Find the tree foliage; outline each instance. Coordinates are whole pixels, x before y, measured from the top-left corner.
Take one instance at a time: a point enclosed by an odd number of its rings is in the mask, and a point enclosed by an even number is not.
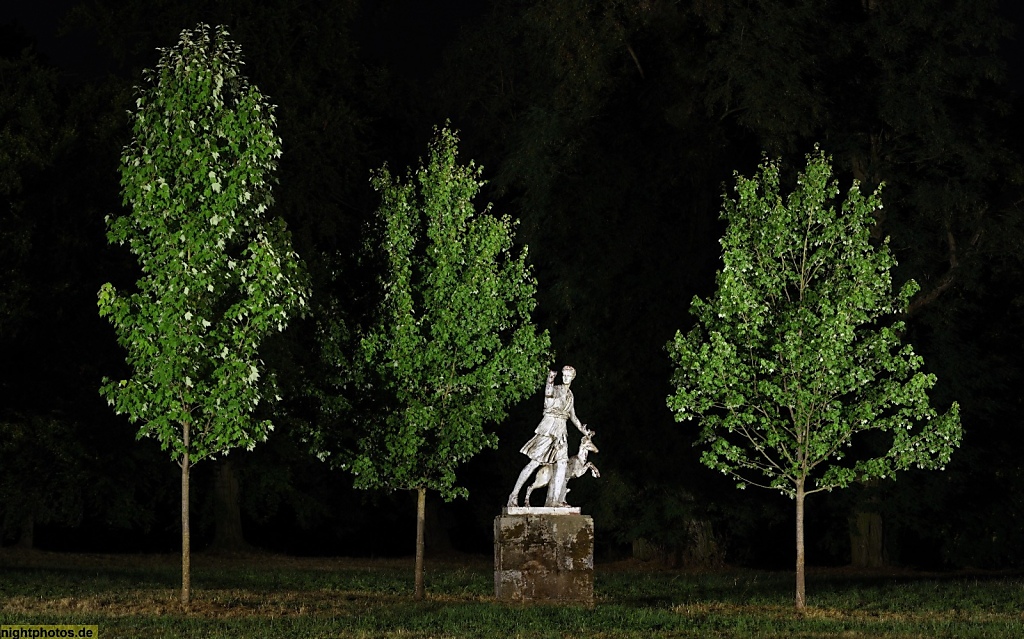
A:
[[[872,244],[873,215],[882,208],[878,190],[866,197],[855,183],[837,207],[838,184],[832,177],[830,160],[820,153],[810,156],[794,190],[784,200],[780,192],[780,163],[766,161],[751,180],[737,175],[736,199],[725,197],[722,215],[728,226],[722,241],[724,264],[717,277],[717,291],[708,301],[695,297],[690,308],[698,323],[688,334],[678,333],[667,348],[676,367],[669,404],[678,421],[700,416],[706,449],[701,459],[706,466],[734,476],[741,487],[752,484],[778,490],[797,499],[799,509],[805,495],[889,476],[900,469],[944,467],[962,436],[957,403],[941,416],[931,407],[928,395],[937,378],[921,370],[923,362],[909,344],[901,345],[904,322],[893,318],[907,307],[918,286],[911,280],[893,295],[890,270],[896,265],[886,242]],[[889,436],[883,454],[872,455],[876,433]],[[867,444],[850,451],[855,438]]]
[[[268,421],[251,423],[247,416],[262,399],[260,343],[269,334],[283,330],[293,314],[305,305],[306,295],[298,256],[292,252],[284,225],[270,216],[272,173],[280,156],[280,141],[274,133],[273,107],[240,73],[240,52],[223,28],[184,30],[178,47],[164,50],[155,72],[146,75],[151,87],[140,94],[133,124],[134,137],[122,156],[122,184],[125,203],[133,214],[109,218],[109,241],[127,245],[139,260],[143,273],[133,294],[119,293],[112,284],[103,285],[99,296],[100,314],[109,317],[136,373],[134,378],[106,383],[102,390],[116,411],[143,423],[139,434],[156,437],[176,460],[187,452],[193,462],[237,446],[253,447],[272,428]]]
[[[259,75],[261,88],[275,97],[275,127],[288,144],[288,151],[277,170],[281,183],[275,195],[277,214],[287,220],[296,246],[309,267],[311,245],[334,247],[357,235],[358,224],[351,219],[366,167],[358,132],[361,119],[353,102],[361,97],[355,79],[361,66],[353,64],[354,48],[350,28],[358,3],[353,0],[317,0],[299,3],[288,0],[272,0],[256,3],[239,0],[225,0],[217,3],[168,0],[98,0],[75,8],[75,19],[93,32],[118,64],[135,66],[150,49],[176,35],[180,26],[202,22],[230,24],[233,37],[246,47],[246,65],[252,75]],[[133,38],[123,38],[126,29],[133,33]]]
[[[870,241],[872,213],[881,208],[878,191],[866,197],[855,183],[838,209],[829,201],[839,193],[827,157],[811,155],[794,191],[784,201],[779,193],[779,163],[766,161],[752,180],[737,176],[737,200],[726,198],[722,213],[729,226],[722,240],[724,265],[717,278],[718,290],[707,302],[695,296],[691,309],[699,324],[687,334],[679,333],[668,347],[676,368],[670,405],[678,420],[701,417],[704,440],[712,445],[701,458],[708,467],[735,475],[742,484],[767,482],[767,487],[795,496],[796,487],[813,476],[814,484],[807,494],[891,475],[894,471],[915,467],[939,467],[946,463],[961,437],[957,404],[941,417],[931,408],[927,394],[936,377],[920,370],[923,361],[908,344],[900,346],[903,320],[887,321],[905,308],[918,287],[911,279],[893,296],[890,271],[895,264],[885,242],[876,247]],[[884,456],[838,464],[855,434],[871,431],[890,432],[893,442]]]
[[[382,197],[378,215],[385,272],[381,280],[383,295],[379,319],[362,338],[362,355],[392,406],[358,441],[358,451],[349,465],[359,488],[434,489],[447,499],[468,494],[456,484],[456,468],[484,448],[496,446],[497,436],[484,430],[485,423],[502,421],[509,406],[537,387],[549,344],[547,332],[538,332],[531,322],[536,285],[526,261],[527,250],[513,253],[513,220],[492,214],[489,205],[478,212],[472,202],[481,186],[481,167],[456,163],[457,136],[446,128],[436,131],[427,162],[404,180],[393,177],[386,166],[373,175],[372,184]]]

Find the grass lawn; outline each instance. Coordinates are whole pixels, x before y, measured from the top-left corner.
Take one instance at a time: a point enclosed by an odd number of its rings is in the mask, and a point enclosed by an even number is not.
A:
[[[673,637],[765,637],[794,638],[845,637],[925,638],[1024,637],[1024,575],[963,574],[865,573],[837,570],[809,572],[808,609],[802,616],[792,609],[793,574],[732,569],[710,573],[649,570],[632,563],[597,565],[594,607],[563,605],[521,605],[493,601],[493,569],[487,557],[427,562],[427,601],[412,601],[412,560],[367,560],[254,555],[234,557],[193,556],[193,605],[186,611],[178,604],[179,566],[177,556],[82,555],[0,550],[0,624],[56,624],[97,625],[100,638],[208,637],[323,638],[589,637],[620,638]]]

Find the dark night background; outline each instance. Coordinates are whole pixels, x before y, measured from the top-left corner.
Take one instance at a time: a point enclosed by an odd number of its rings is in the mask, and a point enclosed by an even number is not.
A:
[[[129,286],[138,268],[129,253],[106,243],[104,215],[122,210],[117,159],[128,139],[132,88],[185,27],[225,23],[245,54],[247,76],[276,105],[284,151],[275,199],[310,272],[321,310],[332,300],[355,323],[372,304],[374,273],[356,261],[377,202],[367,177],[384,162],[401,170],[424,155],[432,127],[449,120],[461,135],[461,157],[482,163],[489,183],[479,201],[521,219],[518,240],[528,245],[539,283],[538,324],[551,332],[557,365],[574,364],[577,412],[596,432],[602,478],[574,480],[571,499],[596,520],[598,559],[635,557],[675,565],[793,565],[793,503],[768,491],[742,490],[699,464],[694,424],[676,424],[666,406],[670,368],[664,345],[677,330],[689,328],[691,297],[711,293],[720,257],[718,207],[734,170],[750,175],[765,152],[798,166],[816,143],[832,155],[844,189],[854,177],[872,187],[885,181],[880,235],[888,235],[900,264],[896,279],[914,278],[923,286],[908,312],[908,338],[939,380],[932,399],[939,412],[960,401],[966,438],[945,472],[907,472],[890,482],[814,496],[808,503],[808,562],[821,565],[1011,568],[1024,567],[1024,465],[1021,461],[1023,177],[1021,113],[1024,78],[1016,2],[979,0],[508,0],[476,1],[238,0],[51,0],[0,15],[0,519],[3,543],[51,550],[174,552],[179,541],[178,470],[153,440],[135,441],[136,428],[112,413],[98,393],[101,377],[125,374],[112,328],[96,314],[96,292],[106,280]],[[405,555],[414,551],[414,496],[353,491],[350,477],[311,456],[299,437],[304,425],[323,418],[312,390],[324,384],[310,317],[267,346],[266,359],[285,389],[283,402],[263,409],[278,424],[268,443],[195,468],[193,548],[341,555]],[[470,499],[429,505],[428,553],[491,551],[491,524],[525,459],[517,452],[540,418],[540,392],[495,427],[502,444],[467,463],[459,474]],[[343,440],[358,418],[331,425]]]

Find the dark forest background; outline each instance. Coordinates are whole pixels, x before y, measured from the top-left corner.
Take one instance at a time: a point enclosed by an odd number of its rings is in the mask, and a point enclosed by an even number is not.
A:
[[[432,128],[449,120],[461,135],[461,158],[482,164],[488,182],[480,201],[516,217],[539,282],[538,325],[551,333],[557,366],[574,365],[577,412],[596,432],[602,478],[574,480],[570,499],[595,518],[597,558],[634,557],[674,565],[790,566],[794,555],[792,503],[774,493],[742,490],[699,464],[693,423],[676,424],[666,406],[671,368],[664,346],[677,330],[690,328],[690,299],[711,293],[720,257],[719,206],[736,170],[749,176],[765,153],[799,167],[816,142],[832,156],[842,183],[886,184],[877,236],[890,235],[900,281],[914,277],[923,288],[907,311],[908,339],[939,379],[933,399],[940,411],[959,400],[966,438],[945,472],[906,472],[893,481],[816,496],[808,503],[809,563],[994,568],[1024,567],[1024,424],[1021,420],[1024,238],[1022,128],[1024,69],[1014,2],[987,0],[378,0],[84,0],[0,18],[0,517],[3,543],[51,550],[169,552],[178,548],[178,470],[154,440],[135,441],[136,427],[115,416],[98,394],[101,377],[127,373],[111,327],[97,315],[96,294],[103,281],[131,286],[138,268],[128,252],[106,242],[104,216],[122,210],[117,166],[140,73],[196,23],[226,24],[245,55],[247,75],[275,105],[284,145],[275,205],[312,276],[317,311],[267,346],[265,357],[284,389],[282,402],[261,408],[277,425],[268,442],[194,469],[194,549],[257,549],[305,555],[404,555],[414,551],[414,495],[353,491],[350,476],[311,456],[301,434],[311,425],[331,429],[342,442],[359,422],[357,412],[330,424],[318,397],[332,382],[319,357],[315,327],[327,312],[354,326],[373,308],[375,272],[359,259],[376,202],[368,174],[385,162],[401,171],[425,154]],[[428,552],[491,552],[491,525],[525,459],[517,452],[540,418],[540,390],[495,428],[502,444],[467,463],[459,474],[469,499],[429,505]]]

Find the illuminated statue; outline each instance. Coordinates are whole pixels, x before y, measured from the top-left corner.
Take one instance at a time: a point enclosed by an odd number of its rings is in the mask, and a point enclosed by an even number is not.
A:
[[[519,493],[531,474],[538,468],[542,469],[530,490],[547,483],[548,488],[545,507],[567,507],[566,498],[569,461],[566,426],[567,420],[571,420],[575,426],[584,436],[579,452],[575,458],[574,472],[579,471],[574,476],[580,476],[589,468],[598,477],[597,468],[586,461],[587,452],[598,452],[590,440],[594,434],[578,418],[575,413],[570,385],[575,376],[575,369],[566,365],[562,370],[562,385],[554,385],[556,371],[550,371],[546,380],[543,416],[533,436],[521,449],[531,460],[521,472],[507,502],[508,507],[517,507]],[[540,482],[540,474],[547,470],[547,481]]]

